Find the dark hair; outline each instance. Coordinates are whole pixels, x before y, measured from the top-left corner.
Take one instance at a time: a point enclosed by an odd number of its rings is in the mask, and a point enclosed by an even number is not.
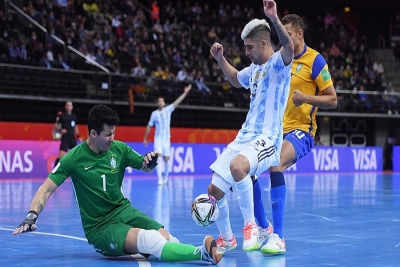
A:
[[[90,111],[88,117],[88,128],[89,134],[92,129],[96,131],[97,134],[101,134],[99,133],[103,130],[104,124],[106,124],[112,126],[118,125],[120,122],[119,115],[113,110],[105,105],[100,104],[93,107]]]
[[[292,23],[292,27],[296,28],[298,30],[302,30],[303,32],[305,31],[305,27],[303,19],[299,16],[295,14],[289,14],[284,17],[283,16],[282,23],[284,25]]]
[[[266,27],[262,25],[261,25],[257,27],[248,34],[246,38],[253,39],[257,39],[261,40],[263,39],[267,41],[268,42],[270,42],[270,30]]]

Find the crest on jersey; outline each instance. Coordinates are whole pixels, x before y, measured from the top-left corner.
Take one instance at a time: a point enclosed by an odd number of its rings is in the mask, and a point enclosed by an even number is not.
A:
[[[296,68],[296,72],[300,72],[300,71],[302,68],[303,64],[301,63],[300,62]]]
[[[117,160],[115,155],[111,155],[109,159],[110,159],[111,172],[117,171]]]
[[[265,78],[267,74],[266,69],[262,74],[261,80],[262,79],[264,79]]]

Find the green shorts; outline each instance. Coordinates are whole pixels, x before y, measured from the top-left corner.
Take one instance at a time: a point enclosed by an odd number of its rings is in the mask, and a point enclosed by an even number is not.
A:
[[[133,207],[130,206],[126,208],[110,221],[105,223],[95,231],[90,233],[88,237],[88,243],[92,245],[97,252],[105,256],[121,256],[126,255],[123,250],[123,246],[127,236],[128,231],[132,228],[139,228],[149,230],[158,230],[163,227],[161,224]]]

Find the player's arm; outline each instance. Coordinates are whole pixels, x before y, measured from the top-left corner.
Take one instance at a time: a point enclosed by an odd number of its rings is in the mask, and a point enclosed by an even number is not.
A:
[[[286,66],[292,62],[294,55],[294,45],[292,40],[279,19],[277,12],[276,4],[274,1],[270,0],[263,0],[264,10],[265,15],[269,18],[275,29],[279,39],[282,46],[281,50],[280,51],[282,58]]]
[[[77,125],[75,125],[74,130],[76,136],[81,142],[82,140],[80,136],[79,130]]]
[[[225,76],[232,85],[233,86],[237,88],[242,87],[237,78],[238,70],[231,65],[226,59],[223,55],[223,47],[222,45],[218,43],[214,43],[211,48],[210,51],[211,55],[216,59],[219,65]]]
[[[58,187],[50,178],[47,178],[44,183],[40,186],[35,195],[30,206],[30,210],[27,215],[23,222],[17,227],[13,233],[15,235],[20,234],[27,231],[33,231],[37,229],[36,223],[38,216],[44,208],[49,198]]]
[[[153,126],[147,125],[144,136],[143,142],[144,146],[147,146],[147,140],[148,134],[149,134],[152,127]]]
[[[174,109],[182,102],[189,92],[191,90],[192,86],[190,83],[189,85],[185,86],[184,91],[173,103],[174,107]]]
[[[329,87],[322,91],[322,95],[318,96],[314,95],[307,95],[302,93],[298,90],[295,90],[293,94],[293,98],[292,98],[295,105],[295,106],[299,106],[304,103],[305,103],[316,106],[319,108],[324,109],[332,109],[336,108],[337,104],[337,97],[336,92],[333,85],[330,85]]]

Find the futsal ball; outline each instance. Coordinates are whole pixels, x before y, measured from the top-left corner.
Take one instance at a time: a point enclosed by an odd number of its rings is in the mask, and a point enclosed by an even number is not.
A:
[[[191,212],[192,218],[197,225],[205,227],[210,225],[213,224],[218,217],[219,215],[219,210],[216,199],[212,196],[207,194],[202,194],[198,196],[194,199],[194,200],[191,207]]]

